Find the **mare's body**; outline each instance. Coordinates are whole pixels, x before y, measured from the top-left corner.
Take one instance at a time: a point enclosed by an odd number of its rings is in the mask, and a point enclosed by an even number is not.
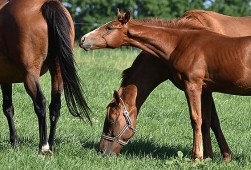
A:
[[[177,87],[185,92],[189,104],[191,119],[191,123],[194,130],[194,137],[193,158],[202,158],[203,156],[201,129],[202,120],[201,111],[203,114],[203,139],[205,140],[204,136],[208,136],[209,128],[211,125],[211,112],[214,108],[212,96],[212,91],[217,91],[225,93],[248,95],[250,88],[250,82],[247,80],[249,71],[247,68],[249,60],[247,56],[244,61],[237,58],[243,55],[248,56],[249,38],[236,39],[223,36],[206,30],[210,22],[199,21],[198,23],[202,23],[201,29],[196,26],[186,27],[176,23],[164,23],[160,21],[146,20],[130,20],[128,13],[122,15],[118,15],[118,20],[110,22],[91,32],[85,35],[81,40],[80,46],[87,50],[90,49],[107,48],[115,48],[121,45],[130,45],[138,47],[152,54],[165,60],[164,62],[171,73],[171,80]],[[243,35],[250,35],[249,23],[250,17],[241,18],[239,17],[230,17],[219,14],[218,29],[212,30],[232,36],[239,36],[239,29],[245,30]],[[196,21],[209,15],[205,12],[206,15],[200,15],[193,17],[187,16],[185,17]],[[229,27],[224,25],[228,21],[235,24],[232,30],[228,31]],[[234,74],[230,68],[225,71],[225,64],[230,64],[236,72]],[[237,68],[233,67],[235,63],[245,63],[245,65]],[[235,50],[239,44],[239,40],[242,45],[241,50]],[[116,147],[110,146],[109,150],[116,152]],[[230,54],[234,54],[227,59],[223,59]],[[226,49],[222,43],[228,43]],[[115,135],[109,132],[105,135]],[[159,41],[155,41],[157,36]],[[197,30],[190,30],[194,28]],[[217,140],[220,141],[225,138]],[[208,62],[210,67],[208,68]],[[227,152],[230,150],[224,150]]]
[[[69,13],[60,1],[35,0],[12,0],[1,4],[0,17],[0,80],[3,97],[3,110],[8,121],[10,133],[10,142],[15,146],[18,141],[18,137],[13,120],[14,110],[12,103],[12,83],[23,83],[26,90],[33,102],[35,112],[38,118],[39,128],[39,152],[52,152],[54,145],[54,140],[56,128],[56,124],[60,114],[61,102],[60,95],[65,90],[66,101],[70,111],[73,115],[81,117],[82,111],[89,120],[89,109],[82,94],[79,79],[75,69],[72,50],[74,43],[74,25],[71,17]],[[49,107],[50,113],[50,121],[51,125],[50,129],[49,140],[47,138],[46,111],[46,100],[42,92],[40,85],[40,76],[46,73],[49,70],[51,77],[51,102]]]

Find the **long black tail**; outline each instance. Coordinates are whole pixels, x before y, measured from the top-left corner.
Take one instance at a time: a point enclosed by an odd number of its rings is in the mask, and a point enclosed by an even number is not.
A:
[[[72,115],[78,117],[82,118],[82,112],[91,124],[91,120],[89,115],[90,111],[91,111],[86,102],[83,95],[83,91],[80,83],[80,79],[76,71],[72,48],[71,49],[70,33],[71,29],[75,29],[70,27],[70,23],[61,3],[59,1],[55,1],[49,0],[42,5],[41,10],[43,16],[46,20],[48,25],[49,47],[57,56],[60,64],[61,73],[64,85],[64,89],[65,99],[69,110]]]

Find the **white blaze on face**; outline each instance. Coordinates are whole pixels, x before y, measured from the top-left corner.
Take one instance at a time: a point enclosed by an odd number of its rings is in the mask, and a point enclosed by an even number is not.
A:
[[[109,24],[111,21],[99,27],[88,33],[83,36],[84,38],[85,36],[85,38],[89,36],[97,30],[104,26],[105,25]]]

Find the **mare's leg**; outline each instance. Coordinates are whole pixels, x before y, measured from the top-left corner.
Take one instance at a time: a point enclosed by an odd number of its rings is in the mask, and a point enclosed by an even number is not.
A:
[[[202,124],[203,143],[204,153],[204,158],[212,158],[213,156],[212,146],[211,141],[210,133],[211,121],[211,109],[213,97],[212,99],[212,93],[210,92],[205,92],[203,91],[201,96],[201,100],[202,116],[203,121]]]
[[[39,75],[28,73],[28,75],[26,77],[24,84],[27,92],[30,96],[32,99],[34,105],[34,109],[36,114],[38,118],[39,128],[39,152],[45,153],[45,152],[49,151],[49,147],[47,139],[47,134],[46,115],[46,100],[41,90],[40,84],[39,81]]]
[[[50,72],[52,81],[51,101],[49,108],[50,112],[50,125],[51,123],[49,138],[49,142],[50,150],[53,151],[54,151],[55,147],[54,138],[55,140],[56,125],[60,115],[61,101],[61,94],[63,90],[63,82],[59,70],[53,67],[51,68],[49,67]],[[55,72],[55,70],[58,70],[58,71]]]
[[[191,124],[193,129],[193,142],[192,157],[193,159],[200,158],[198,159],[203,159],[203,152],[202,135],[201,126],[202,128],[202,123],[201,104],[201,97],[202,87],[202,83],[194,83],[187,81],[185,81],[186,88],[185,91],[186,96],[189,108]]]
[[[2,106],[4,114],[6,117],[8,122],[10,134],[10,141],[13,146],[17,145],[19,140],[18,137],[14,123],[13,119],[14,113],[14,108],[12,102],[12,84],[2,83],[1,86],[2,93],[3,99],[3,104]]]
[[[230,149],[222,132],[219,119],[217,113],[214,102],[212,99],[212,103],[211,118],[211,125],[212,131],[213,131],[215,135],[219,146],[223,157],[223,159],[226,163],[227,162],[229,161],[231,157],[231,153],[232,153]]]

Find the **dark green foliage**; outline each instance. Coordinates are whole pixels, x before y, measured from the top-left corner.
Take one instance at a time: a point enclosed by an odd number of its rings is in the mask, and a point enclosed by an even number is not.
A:
[[[250,6],[251,1],[249,0],[215,0],[215,1],[208,9],[210,10],[217,11],[217,12],[233,16],[246,16],[251,15],[251,11]]]
[[[136,18],[138,19],[148,17],[155,17],[168,20],[177,18],[182,15],[185,11],[193,9],[201,9],[210,10],[224,14],[234,16],[244,16],[251,15],[251,10],[250,6],[251,0],[63,0],[62,2],[66,5],[70,12],[76,24],[76,36],[77,40],[83,35],[88,32],[111,20],[116,19],[117,8],[119,8],[121,12],[125,12],[129,10],[132,12],[132,18]]]

